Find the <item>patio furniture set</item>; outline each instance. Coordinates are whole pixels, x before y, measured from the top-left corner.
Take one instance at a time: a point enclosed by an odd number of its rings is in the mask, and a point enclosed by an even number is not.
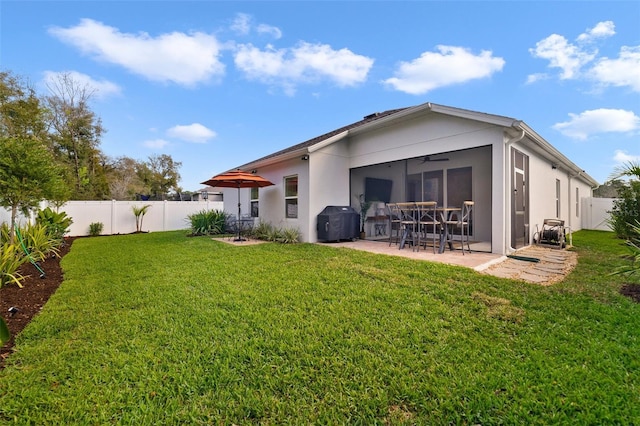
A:
[[[461,207],[439,207],[435,201],[427,201],[423,202],[387,203],[388,213],[389,245],[396,243],[402,250],[408,243],[414,251],[419,251],[421,247],[427,248],[429,242],[434,252],[443,253],[447,245],[453,251],[454,229],[459,229],[462,252],[464,254],[466,241],[467,251],[471,252],[469,243],[471,220],[471,215],[474,205],[474,201],[464,201]]]

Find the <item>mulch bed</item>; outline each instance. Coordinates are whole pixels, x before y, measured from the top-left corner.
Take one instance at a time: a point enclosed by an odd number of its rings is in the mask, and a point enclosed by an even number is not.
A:
[[[629,297],[637,303],[640,303],[640,284],[626,284],[621,287],[620,292],[623,295]]]
[[[65,243],[61,248],[59,257],[49,259],[38,264],[45,273],[44,278],[40,278],[40,272],[29,262],[22,265],[19,271],[26,279],[22,281],[22,289],[13,283],[0,288],[0,315],[4,318],[11,333],[12,338],[0,349],[0,368],[4,367],[4,361],[13,352],[14,339],[43,307],[50,297],[58,288],[63,280],[63,274],[60,265],[60,259],[69,252],[74,238],[65,238]],[[14,314],[10,313],[10,308],[18,309]]]

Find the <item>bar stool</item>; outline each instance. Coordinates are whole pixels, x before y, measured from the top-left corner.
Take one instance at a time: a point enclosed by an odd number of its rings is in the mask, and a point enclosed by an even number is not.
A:
[[[426,245],[429,231],[432,235],[432,243],[434,255],[436,251],[436,242],[439,237],[439,232],[436,231],[441,225],[441,224],[437,217],[437,202],[434,201],[416,202],[417,211],[418,239],[417,245],[418,251],[421,244],[421,237],[424,236],[424,245],[426,251]]]

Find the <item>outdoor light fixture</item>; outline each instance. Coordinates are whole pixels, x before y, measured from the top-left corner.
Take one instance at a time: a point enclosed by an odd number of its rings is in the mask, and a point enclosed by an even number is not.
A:
[[[554,162],[551,166],[552,170],[556,170],[557,168],[557,166]]]
[[[301,160],[306,161],[310,158],[309,157],[308,155],[303,155],[301,158]]]
[[[252,175],[253,174],[256,174],[258,172],[256,171],[258,170],[255,169],[251,170]]]

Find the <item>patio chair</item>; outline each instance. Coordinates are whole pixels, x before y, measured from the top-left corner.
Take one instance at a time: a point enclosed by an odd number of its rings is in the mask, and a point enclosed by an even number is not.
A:
[[[395,238],[395,244],[399,243],[401,236],[401,214],[399,209],[396,203],[387,203],[386,207],[388,210],[388,217],[389,239],[389,247],[393,243]]]
[[[422,242],[421,240],[424,240],[424,246],[426,251],[428,236],[431,232],[433,251],[435,255],[437,243],[439,239],[439,229],[441,224],[437,215],[437,202],[433,201],[427,201],[425,202],[417,202],[416,204],[418,221],[417,222],[418,230],[417,234],[418,240],[416,246],[418,250]]]
[[[460,214],[456,220],[450,220],[446,221],[446,226],[454,226],[460,228],[461,236],[461,249],[464,256],[464,244],[466,239],[468,253],[471,253],[469,241],[470,237],[470,228],[471,216],[474,205],[474,201],[464,201],[461,210]]]
[[[415,202],[404,202],[402,203],[396,203],[400,213],[400,225],[402,236],[400,242],[399,249],[403,249],[406,242],[409,240],[414,248],[417,241],[417,210]]]

